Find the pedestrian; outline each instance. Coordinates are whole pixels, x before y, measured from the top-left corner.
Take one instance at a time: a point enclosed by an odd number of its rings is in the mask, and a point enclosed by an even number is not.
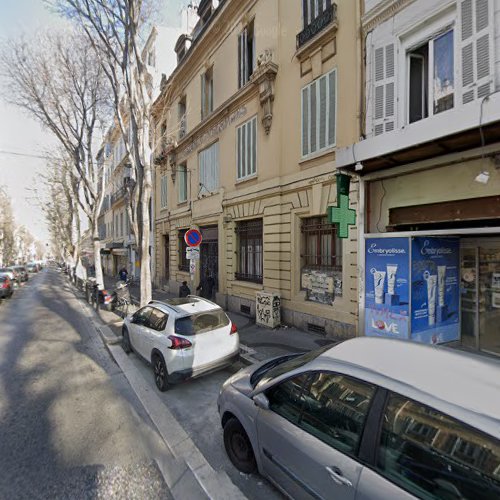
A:
[[[125,282],[127,281],[128,273],[127,269],[124,266],[119,272],[119,278],[120,280]]]
[[[182,298],[186,297],[191,294],[190,288],[188,287],[187,282],[188,281],[183,281],[182,284],[179,289],[179,297]]]
[[[200,292],[200,296],[207,299],[212,299],[212,295],[215,284],[215,280],[207,270],[205,274],[201,280],[199,285],[196,290]]]

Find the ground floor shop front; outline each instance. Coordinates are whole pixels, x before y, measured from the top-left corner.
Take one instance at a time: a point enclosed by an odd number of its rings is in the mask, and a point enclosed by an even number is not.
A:
[[[360,181],[364,208],[362,212],[359,249],[361,265],[359,296],[360,311],[359,334],[401,338],[427,343],[458,343],[465,347],[490,353],[500,355],[500,174],[497,167],[499,151],[493,150],[491,156],[485,156],[475,150],[461,155],[470,158],[447,163],[445,159],[428,160],[420,165],[404,166],[367,175]]]

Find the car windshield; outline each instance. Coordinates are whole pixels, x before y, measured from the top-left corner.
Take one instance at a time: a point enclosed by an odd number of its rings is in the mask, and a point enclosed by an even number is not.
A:
[[[257,389],[270,381],[286,373],[296,369],[306,364],[315,359],[324,352],[334,347],[330,344],[297,357],[288,360],[275,366],[270,368],[267,372],[263,373],[261,378],[256,387]]]
[[[186,335],[186,336],[199,334],[221,328],[229,325],[229,319],[223,310],[214,310],[212,311],[208,311],[176,319],[175,324],[175,334]]]

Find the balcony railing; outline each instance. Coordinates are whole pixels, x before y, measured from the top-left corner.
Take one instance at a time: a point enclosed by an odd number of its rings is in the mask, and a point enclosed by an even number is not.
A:
[[[121,187],[111,195],[111,205],[113,205],[123,198],[125,196],[126,192],[125,187]]]
[[[296,40],[296,44],[297,48],[300,48],[314,37],[329,25],[337,19],[337,4],[333,4],[327,8],[297,35]]]

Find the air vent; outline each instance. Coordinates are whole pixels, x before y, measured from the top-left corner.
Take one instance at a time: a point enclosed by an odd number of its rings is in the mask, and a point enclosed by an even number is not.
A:
[[[325,327],[309,323],[308,322],[307,327],[308,331],[314,333],[325,335],[326,334]]]
[[[250,306],[245,305],[241,305],[240,308],[240,312],[244,314],[250,315],[251,311]]]

